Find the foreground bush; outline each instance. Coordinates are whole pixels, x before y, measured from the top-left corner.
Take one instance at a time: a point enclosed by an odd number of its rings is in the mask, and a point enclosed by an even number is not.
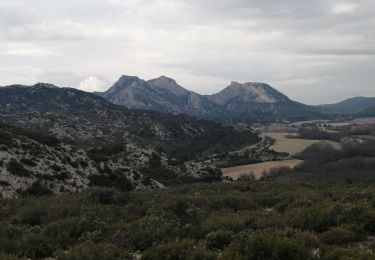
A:
[[[275,234],[254,234],[256,235],[251,235],[244,241],[239,242],[237,241],[235,242],[227,249],[221,259],[243,259],[276,260],[293,260],[308,259],[312,257],[309,249],[304,246],[301,242],[293,238],[279,236],[275,236]]]
[[[129,254],[122,252],[118,249],[110,245],[101,243],[97,244],[91,242],[87,242],[74,247],[68,251],[62,251],[58,252],[57,256],[57,260],[83,260],[81,259],[90,260],[115,260],[134,259]]]
[[[258,182],[252,180],[234,183],[194,184],[153,191],[132,191],[122,192],[117,188],[95,188],[85,193],[35,197],[23,197],[16,199],[0,199],[0,259],[43,259],[47,258],[64,259],[130,259],[132,255],[149,259],[324,259],[374,259],[374,243],[372,239],[375,235],[375,186],[368,184],[344,184],[334,183],[324,184],[283,181],[272,181]]]

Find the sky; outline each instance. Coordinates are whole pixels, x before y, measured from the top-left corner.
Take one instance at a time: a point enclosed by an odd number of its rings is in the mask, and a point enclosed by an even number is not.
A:
[[[331,103],[355,96],[375,96],[375,0],[317,0],[311,1],[289,0],[65,0],[0,0],[0,86],[15,84],[31,85],[42,81],[65,87],[73,87],[88,91],[105,91],[122,75],[131,75],[150,80],[163,75],[173,78],[183,87],[201,94],[216,93],[229,85],[230,81],[247,82],[266,82],[295,100],[309,104]]]

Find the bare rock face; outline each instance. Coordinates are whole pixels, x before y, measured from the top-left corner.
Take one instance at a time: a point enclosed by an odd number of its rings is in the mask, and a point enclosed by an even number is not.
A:
[[[185,89],[179,85],[175,80],[164,76],[147,81],[142,80],[137,77],[126,76],[122,76],[108,91],[96,94],[115,104],[124,106],[131,109],[142,109],[174,114],[186,114],[196,116],[203,118],[212,119],[214,113],[223,117],[227,116],[226,111],[206,97]]]
[[[157,111],[174,114],[186,114],[195,116],[224,123],[235,123],[264,122],[307,119],[317,116],[317,112],[313,112],[311,107],[292,101],[286,96],[267,84],[250,82],[242,84],[237,82],[232,82],[231,85],[220,92],[212,95],[201,95],[183,88],[173,79],[162,76],[158,78],[147,81],[135,77],[123,76],[107,91],[102,93],[96,93],[111,102],[129,108],[133,108]]]
[[[227,106],[233,99],[237,102],[248,103],[270,103],[285,102],[289,101],[288,97],[279,92],[268,85],[263,83],[249,83],[241,84],[237,82],[232,82],[231,85],[226,88],[220,92],[211,96],[211,100],[223,106]]]

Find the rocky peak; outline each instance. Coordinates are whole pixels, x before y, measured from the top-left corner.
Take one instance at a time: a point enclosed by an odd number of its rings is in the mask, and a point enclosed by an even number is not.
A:
[[[131,86],[137,85],[145,83],[145,81],[141,79],[136,76],[128,76],[124,75],[119,78],[119,79],[114,85],[113,87],[121,88],[125,88]]]
[[[135,91],[139,91],[139,89],[147,87],[146,86],[146,82],[143,80],[135,76],[128,76],[124,75],[119,78],[119,79],[109,90],[105,92],[105,96],[109,98],[114,97],[112,98],[119,99],[117,98],[121,99],[124,95],[130,94]],[[114,103],[118,103],[118,99],[117,102],[115,100]]]
[[[36,84],[32,87],[37,88],[58,88],[56,85],[47,83],[42,83],[40,82]]]
[[[185,89],[179,85],[177,83],[174,79],[166,77],[167,76],[161,76],[158,78],[147,81],[148,86],[153,89],[159,91],[167,91],[174,94],[175,95],[180,96],[189,94],[190,92]]]
[[[217,94],[213,95],[213,99],[218,103],[223,104],[230,100],[236,99],[239,101],[247,102],[268,103],[275,103],[288,100],[286,96],[282,94],[278,91],[267,84],[264,83],[252,82],[243,83],[243,84],[233,81],[232,81],[230,85],[226,88]]]

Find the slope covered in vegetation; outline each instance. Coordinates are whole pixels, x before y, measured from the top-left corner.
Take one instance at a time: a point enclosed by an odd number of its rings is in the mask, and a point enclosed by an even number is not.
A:
[[[0,259],[17,259],[53,257],[60,259],[132,259],[133,255],[141,256],[145,259],[283,259],[287,260],[300,259],[374,259],[375,236],[375,189],[373,185],[363,184],[310,184],[302,182],[265,181],[261,182],[245,181],[236,183],[197,184],[155,191],[135,192],[121,192],[110,189],[96,189],[80,194],[6,200],[0,200]]]

